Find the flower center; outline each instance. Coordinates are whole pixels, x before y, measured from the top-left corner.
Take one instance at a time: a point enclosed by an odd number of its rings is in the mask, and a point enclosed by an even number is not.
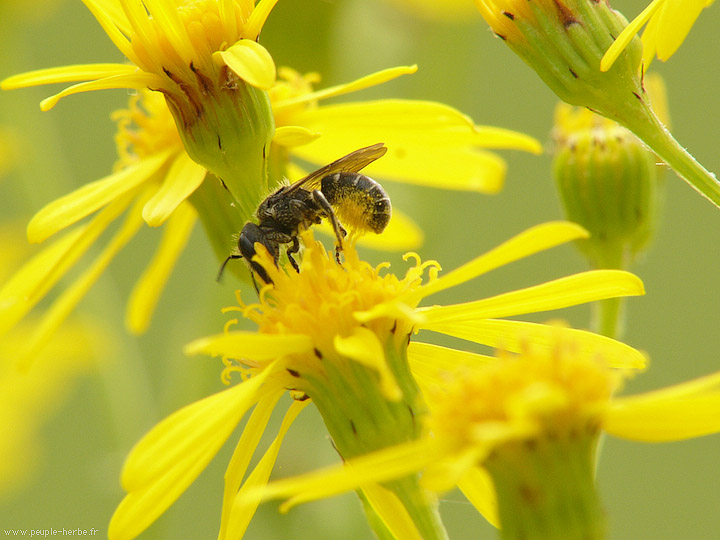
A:
[[[176,125],[161,93],[144,90],[130,98],[128,108],[115,111],[112,115],[112,119],[117,122],[118,130],[115,138],[118,151],[119,159],[116,165],[116,169],[121,169],[129,166],[147,157],[169,149],[176,149],[179,153],[183,148],[182,142],[177,131]]]
[[[313,239],[312,231],[305,231],[301,236],[306,247],[298,274],[291,267],[277,268],[265,250],[258,245],[257,262],[263,266],[274,284],[261,291],[260,302],[246,307],[245,315],[258,324],[260,333],[288,333],[309,335],[319,350],[332,350],[334,336],[346,337],[353,334],[358,327],[368,328],[380,337],[392,333],[409,332],[412,326],[411,317],[402,317],[403,313],[411,313],[414,307],[403,300],[406,293],[416,290],[422,283],[424,270],[430,268],[431,279],[436,272],[433,260],[422,264],[418,258],[402,279],[391,273],[382,272],[389,264],[384,263],[375,267],[359,259],[353,240],[347,238],[343,244],[344,263],[338,265],[334,255]],[[369,314],[379,309],[384,311],[375,315]]]
[[[221,49],[237,40],[239,35],[229,36],[218,9],[218,3],[214,0],[186,0],[182,5],[178,6],[177,10],[193,46],[199,57],[209,58],[212,53]],[[243,27],[243,21],[236,17],[236,23],[239,28]],[[235,16],[240,14],[236,11]]]
[[[136,21],[137,25],[131,39],[133,49],[141,62],[141,66],[144,70],[185,80],[192,75],[189,71],[191,65],[207,74],[213,68],[212,53],[226,48],[240,39],[250,13],[245,13],[235,0],[230,3],[231,12],[221,13],[217,0],[185,0],[176,2],[174,9],[166,3],[155,2],[147,8],[146,19]]]
[[[619,383],[619,373],[611,370],[599,360],[593,360],[573,354],[571,345],[561,345],[552,353],[528,351],[516,356],[502,355],[496,363],[468,372],[458,373],[435,399],[437,406],[430,422],[433,431],[460,446],[472,445],[477,437],[486,438],[502,426],[500,433],[506,433],[505,428],[522,435],[565,435],[578,431],[597,430],[597,418]]]

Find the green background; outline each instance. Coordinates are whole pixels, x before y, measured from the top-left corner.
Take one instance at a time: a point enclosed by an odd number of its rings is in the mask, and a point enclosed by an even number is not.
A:
[[[147,229],[123,251],[79,308],[107,326],[112,336],[98,353],[102,360],[98,374],[78,380],[69,400],[43,427],[44,458],[37,462],[34,482],[0,502],[0,528],[98,528],[105,533],[109,518],[122,495],[118,479],[124,456],[147,429],[176,409],[222,388],[219,361],[204,357],[184,357],[181,347],[191,339],[220,331],[225,320],[219,308],[234,303],[232,278],[220,286],[214,280],[218,265],[198,226],[164,294],[151,330],[139,338],[125,334],[123,307],[131,288],[157,244],[160,231]],[[494,36],[478,15],[459,22],[420,20],[379,0],[281,0],[263,31],[262,40],[278,64],[323,74],[323,86],[340,83],[386,67],[418,63],[418,73],[347,98],[352,100],[393,97],[435,100],[455,106],[479,123],[515,129],[534,135],[548,148],[555,96],[524,63]],[[650,251],[632,268],[644,281],[648,295],[629,300],[626,342],[651,354],[651,369],[626,385],[629,393],[666,386],[720,369],[720,342],[720,212],[669,171],[663,217]],[[606,439],[597,475],[613,539],[720,539],[720,435],[687,442],[653,445]],[[0,127],[13,130],[19,162],[0,182],[1,218],[25,221],[43,205],[82,184],[107,175],[116,158],[110,112],[127,105],[127,91],[97,92],[66,98],[52,112],[40,113],[37,103],[52,90],[43,88],[0,93]],[[505,189],[496,197],[384,183],[395,204],[421,224],[427,236],[420,253],[450,270],[529,226],[563,217],[550,172],[550,157],[503,151],[509,166]],[[6,0],[0,4],[1,77],[30,69],[78,63],[123,61],[121,56],[80,1],[32,2],[33,8],[21,9]],[[652,63],[667,81],[673,133],[709,170],[720,172],[720,98],[720,49],[717,44],[720,6],[705,9],[684,45],[667,64]],[[356,497],[350,494],[278,514],[274,502],[262,506],[245,537],[252,539],[371,539]],[[223,473],[233,447],[229,443],[190,489],[141,538],[190,539],[215,538],[218,528]],[[514,264],[432,300],[439,303],[483,297],[587,269],[583,260],[569,245]],[[291,428],[276,466],[276,478],[300,473],[337,460],[318,415],[309,407]],[[492,538],[497,535],[457,492],[442,495],[442,511],[452,540]],[[561,317],[580,328],[588,325],[589,307],[582,307],[523,318],[540,321]],[[613,6],[633,18],[646,2],[617,0]],[[404,268],[398,254],[366,253],[370,261],[390,260],[398,273]]]

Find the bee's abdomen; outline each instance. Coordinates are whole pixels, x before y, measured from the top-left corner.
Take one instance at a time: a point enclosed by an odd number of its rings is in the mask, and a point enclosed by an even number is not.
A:
[[[324,177],[321,182],[321,190],[324,196],[333,207],[343,223],[358,230],[371,230],[378,234],[384,230],[391,217],[391,201],[381,185],[372,179],[362,174],[351,172],[342,172]]]

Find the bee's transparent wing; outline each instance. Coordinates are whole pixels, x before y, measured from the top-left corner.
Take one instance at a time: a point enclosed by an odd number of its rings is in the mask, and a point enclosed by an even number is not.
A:
[[[357,172],[361,170],[371,163],[383,156],[388,151],[382,142],[373,145],[359,149],[315,171],[291,184],[284,194],[291,193],[301,188],[311,191],[319,188],[322,179],[327,176],[339,172]]]

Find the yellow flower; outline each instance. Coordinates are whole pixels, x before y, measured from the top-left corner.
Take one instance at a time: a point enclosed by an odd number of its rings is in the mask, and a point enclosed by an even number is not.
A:
[[[34,341],[40,346],[95,282],[119,250],[137,233],[143,221],[150,226],[166,225],[158,251],[134,289],[128,305],[126,323],[131,332],[144,333],[167,280],[190,235],[198,212],[219,258],[224,259],[232,249],[232,236],[241,229],[246,220],[214,177],[206,183],[207,171],[188,156],[169,110],[161,94],[145,90],[130,98],[129,108],[112,114],[118,124],[117,143],[119,158],[114,174],[90,183],[42,208],[27,226],[30,242],[41,242],[94,213],[91,223],[76,226],[26,264],[0,292],[0,334],[21,319],[97,240],[101,233],[131,205],[126,224],[88,271],[65,294],[48,313]],[[478,148],[485,147],[508,147],[540,152],[540,144],[530,137],[506,130],[476,126],[458,111],[439,103],[404,100],[383,100],[317,107],[316,100],[359,90],[415,70],[401,67],[382,71],[336,87],[313,91],[311,85],[314,75],[301,76],[287,68],[279,70],[281,77],[269,95],[279,127],[271,151],[280,170],[277,181],[285,171],[292,180],[305,174],[289,160],[294,157],[322,165],[370,141],[388,140],[397,145],[374,168],[378,175],[402,181],[460,189],[496,190],[501,185],[506,167],[501,158]],[[381,249],[411,249],[422,243],[422,232],[404,213],[396,211],[385,234],[363,236],[362,243]],[[306,141],[311,129],[313,144],[295,145]],[[423,134],[409,137],[421,127]]]
[[[269,89],[274,82],[275,68],[271,56],[256,40],[266,19],[277,0],[261,0],[256,7],[253,0],[203,0],[197,1],[179,0],[171,2],[159,0],[84,0],[84,5],[89,9],[118,49],[132,64],[119,63],[87,64],[37,70],[7,78],[2,83],[2,89],[18,88],[55,83],[86,81],[69,87],[43,101],[40,108],[48,111],[63,97],[80,92],[114,88],[155,89],[174,99],[192,99],[191,93],[201,84],[201,78],[218,77],[222,66],[227,66],[240,78],[259,88]]]
[[[0,83],[3,90],[54,83],[84,81],[69,87],[41,102],[42,110],[49,110],[63,97],[80,92],[113,88],[150,89],[163,93],[187,152],[192,159],[220,178],[245,217],[250,216],[262,193],[266,192],[265,156],[274,128],[266,90],[274,86],[276,70],[272,57],[257,41],[260,31],[277,0],[261,0],[256,6],[253,0],[179,0],[171,2],[163,0],[86,0],[85,3],[115,45],[132,64],[84,64],[38,70],[9,77]]]
[[[617,58],[627,46],[633,37],[639,32],[641,27],[648,23],[642,36],[643,53],[642,60],[642,67],[643,71],[647,70],[652,60],[656,56],[662,61],[668,60],[675,52],[686,38],[692,26],[702,10],[712,4],[715,0],[653,0],[617,37],[602,59],[601,68],[604,72],[609,70]]]
[[[582,355],[574,342],[558,336],[555,348],[538,349],[530,339],[521,355],[501,354],[499,358],[477,357],[461,366],[439,365],[429,360],[411,363],[431,410],[422,439],[347,461],[344,465],[274,482],[245,493],[245,504],[255,504],[259,498],[289,498],[284,507],[338,494],[372,482],[385,482],[423,469],[424,486],[442,492],[457,485],[484,516],[514,538],[508,531],[520,525],[527,531],[535,526],[532,521],[518,522],[534,512],[542,516],[542,522],[569,528],[581,523],[587,529],[602,530],[604,520],[594,488],[594,462],[598,437],[601,433],[641,442],[669,442],[698,437],[720,432],[720,373],[644,394],[614,397],[627,373],[610,368],[604,354]]]
[[[585,272],[514,292],[456,305],[418,307],[423,299],[513,261],[586,235],[577,225],[559,222],[541,225],[521,233],[495,249],[440,277],[435,261],[421,263],[418,256],[403,278],[388,272],[386,263],[374,268],[359,259],[351,243],[345,246],[345,260],[342,266],[307,232],[304,238],[306,249],[299,274],[290,268],[275,268],[271,257],[259,246],[256,262],[264,268],[273,282],[262,289],[259,303],[231,308],[258,324],[258,332],[231,330],[231,320],[224,333],[194,341],[186,352],[222,355],[227,375],[241,373],[242,383],[181,409],[156,426],[131,451],[122,473],[122,484],[128,492],[109,525],[111,539],[133,538],[162,513],[188,486],[222,446],[246,412],[256,404],[227,470],[220,538],[239,538],[254,513],[258,500],[246,506],[246,492],[267,482],[284,434],[300,409],[312,400],[323,415],[335,445],[345,459],[415,440],[420,435],[418,419],[425,415],[425,407],[412,376],[422,377],[422,368],[410,375],[408,354],[417,366],[423,357],[438,366],[474,361],[476,354],[419,343],[407,344],[416,331],[426,330],[516,352],[528,341],[541,349],[551,347],[554,333],[579,340],[578,356],[594,355],[598,350],[614,365],[625,368],[643,367],[644,356],[628,346],[602,336],[574,329],[557,329],[541,324],[504,319],[519,314],[550,310],[609,297],[643,294],[642,284],[633,274],[610,270]],[[362,492],[387,526],[395,532],[420,528],[412,505],[395,491],[365,484]],[[273,444],[243,483],[249,463],[278,398],[289,389],[295,399]],[[416,483],[415,476],[397,481]]]

